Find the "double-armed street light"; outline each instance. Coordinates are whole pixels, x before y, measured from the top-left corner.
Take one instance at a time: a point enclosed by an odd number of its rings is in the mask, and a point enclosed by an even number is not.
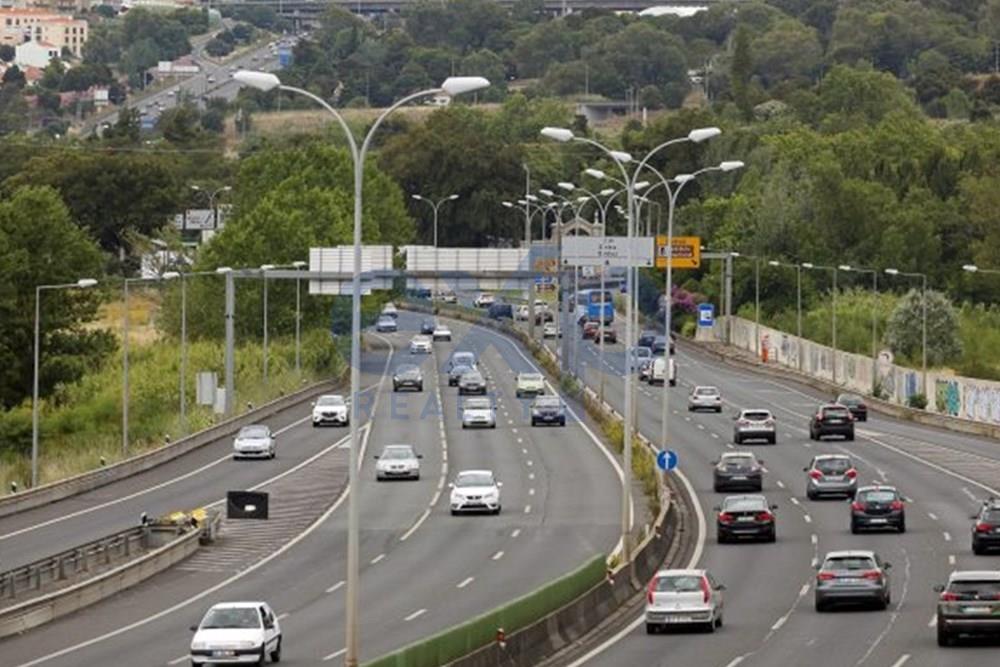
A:
[[[923,396],[928,397],[927,370],[927,275],[919,272],[908,272],[900,271],[895,268],[888,268],[883,271],[888,275],[908,277],[921,279],[921,298],[922,320],[922,374]]]
[[[438,218],[440,206],[449,201],[453,201],[459,198],[459,194],[452,194],[435,201],[435,200],[425,197],[419,194],[411,194],[412,199],[427,203],[433,209],[433,247],[438,248]]]

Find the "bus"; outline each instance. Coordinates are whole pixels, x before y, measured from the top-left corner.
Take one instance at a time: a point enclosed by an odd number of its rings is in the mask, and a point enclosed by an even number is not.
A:
[[[576,315],[578,323],[589,321],[600,321],[602,294],[601,289],[587,289],[579,291],[576,295]],[[605,288],[603,292],[604,314],[604,325],[610,325],[614,319],[613,293]]]

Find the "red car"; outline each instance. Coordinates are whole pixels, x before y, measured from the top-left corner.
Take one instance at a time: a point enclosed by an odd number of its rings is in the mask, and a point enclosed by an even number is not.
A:
[[[617,343],[617,335],[614,329],[606,326],[603,331],[603,337],[605,342],[610,343]],[[594,338],[595,343],[600,343],[600,336],[595,333]]]
[[[596,339],[600,326],[598,322],[594,321],[588,321],[583,324],[582,333],[582,338],[585,340],[592,339]]]

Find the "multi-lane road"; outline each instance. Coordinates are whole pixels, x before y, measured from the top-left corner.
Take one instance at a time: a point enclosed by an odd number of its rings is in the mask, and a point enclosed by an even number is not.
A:
[[[1000,489],[1000,448],[994,441],[894,420],[873,412],[868,422],[858,424],[856,441],[811,442],[808,436],[808,418],[817,405],[832,398],[792,381],[778,380],[724,363],[692,346],[680,345],[677,356],[679,383],[671,392],[671,447],[680,453],[680,468],[695,490],[707,530],[700,563],[725,584],[725,627],[716,633],[684,632],[648,636],[638,615],[619,634],[594,640],[562,663],[576,665],[691,665],[725,667],[794,664],[889,667],[994,664],[1000,661],[999,644],[977,643],[965,648],[940,649],[936,644],[934,584],[944,583],[953,569],[998,569],[1000,557],[971,555],[969,518],[984,497]],[[725,495],[712,491],[712,463],[724,451],[753,450],[765,463],[764,495],[778,506],[778,542],[716,545],[714,508]],[[849,528],[849,503],[842,500],[809,501],[805,495],[805,467],[814,455],[827,452],[851,454],[858,468],[861,482],[895,484],[911,501],[907,508],[908,531],[853,535]],[[814,562],[830,550],[873,549],[892,564],[892,603],[887,611],[849,610],[818,613],[813,608]],[[740,408],[767,408],[776,415],[779,432],[777,445],[750,444],[737,446],[732,443],[733,415]],[[661,388],[639,385],[639,429],[654,442],[660,441]],[[606,346],[606,399],[619,410],[623,408],[624,345]],[[687,395],[695,384],[719,386],[726,404],[722,414],[687,413]],[[597,388],[601,366],[595,343],[579,341],[578,358],[588,384]]]
[[[482,613],[571,570],[596,554],[609,554],[618,546],[620,470],[584,423],[571,418],[566,427],[531,428],[525,400],[514,398],[515,373],[535,368],[525,353],[510,340],[487,329],[454,323],[454,342],[435,343],[433,355],[410,356],[406,346],[421,317],[401,312],[399,333],[383,335],[395,352],[367,354],[363,360],[364,382],[369,392],[361,486],[361,618],[363,658],[372,658]],[[265,598],[278,612],[285,636],[283,662],[313,665],[342,658],[346,554],[346,512],[339,491],[346,475],[345,429],[312,429],[307,403],[269,422],[279,430],[279,457],[273,462],[232,462],[228,456],[228,442],[217,443],[146,475],[0,522],[0,548],[23,562],[136,520],[141,511],[158,512],[215,501],[228,490],[262,484],[272,495],[272,521],[236,528],[220,544],[204,548],[178,567],[105,602],[0,643],[5,665],[183,664],[188,661],[189,628],[214,601]],[[476,431],[461,429],[457,388],[449,387],[442,370],[452,350],[476,351],[497,405],[498,428]],[[491,468],[502,482],[503,510],[499,516],[450,516],[447,484],[459,469]],[[423,455],[421,480],[414,482],[375,482],[372,457],[386,444],[411,443]],[[393,393],[391,381],[380,381],[402,363],[419,362],[426,378],[423,393]],[[333,504],[329,510],[310,511],[307,499]],[[307,514],[293,537],[288,528],[298,514]],[[254,549],[262,544],[279,552]]]

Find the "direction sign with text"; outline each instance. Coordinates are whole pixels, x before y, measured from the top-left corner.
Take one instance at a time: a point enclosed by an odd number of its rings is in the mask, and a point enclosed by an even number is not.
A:
[[[689,236],[685,237],[674,236],[672,240],[673,249],[671,266],[675,269],[696,268],[700,267],[701,246],[700,237]],[[656,247],[657,251],[656,268],[665,268],[667,256],[667,236],[656,236]]]
[[[652,267],[654,258],[654,245],[652,237],[621,237],[607,236],[603,237],[569,236],[563,238],[561,258],[563,265],[576,266],[613,266],[622,267],[629,266]],[[631,243],[631,265],[629,254],[629,243]]]

